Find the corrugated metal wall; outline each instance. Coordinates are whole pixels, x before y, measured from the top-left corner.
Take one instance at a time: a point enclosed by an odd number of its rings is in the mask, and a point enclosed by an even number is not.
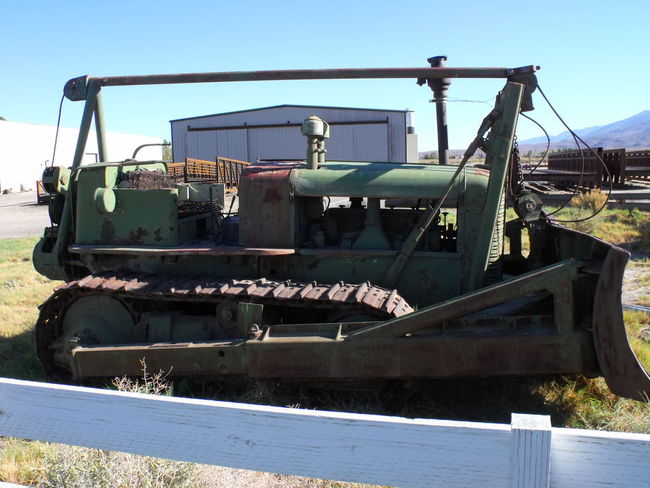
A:
[[[258,159],[305,159],[306,140],[300,131],[300,125],[305,118],[314,113],[331,124],[330,138],[326,143],[328,160],[373,161],[406,162],[409,156],[418,152],[407,149],[406,111],[397,111],[297,106],[288,105],[239,112],[176,120],[171,121],[174,161],[182,161],[187,157],[214,161],[216,156],[232,158],[252,162]]]

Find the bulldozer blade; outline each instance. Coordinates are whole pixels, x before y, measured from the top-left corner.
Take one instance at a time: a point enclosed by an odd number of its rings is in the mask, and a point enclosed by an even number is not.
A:
[[[611,246],[605,259],[596,290],[593,311],[593,332],[595,349],[601,371],[611,391],[617,395],[647,402],[650,394],[650,377],[638,360],[631,347],[627,337],[623,317],[621,297],[624,270],[629,257],[628,253],[621,249]]]

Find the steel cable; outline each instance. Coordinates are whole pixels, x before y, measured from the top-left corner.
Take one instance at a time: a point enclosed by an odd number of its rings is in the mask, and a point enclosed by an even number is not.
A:
[[[62,107],[65,97],[65,95],[63,95],[60,102],[58,113],[57,124],[56,128],[54,145],[53,149],[53,153],[51,163],[51,167],[55,166],[54,165],[58,139],[60,124],[62,112]]]
[[[613,187],[613,183],[610,172],[601,157],[579,136],[569,127],[550,102],[541,88],[538,83],[537,88],[544,99],[556,116],[572,136],[581,155],[581,172],[579,182],[572,196],[561,206],[553,212],[547,215],[550,216],[555,214],[567,206],[570,201],[577,193],[584,175],[584,169],[585,163],[583,151],[579,143],[580,141],[585,147],[591,151],[602,166],[608,177],[610,182],[607,198],[601,206],[589,216],[584,218],[567,220],[553,219],[554,221],[562,223],[574,223],[586,221],[596,216],[606,207],[612,192]]]

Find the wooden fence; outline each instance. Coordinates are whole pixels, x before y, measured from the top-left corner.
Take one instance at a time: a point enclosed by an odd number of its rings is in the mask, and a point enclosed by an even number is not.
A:
[[[501,487],[646,487],[650,476],[650,435],[551,428],[549,416],[513,414],[511,425],[438,420],[413,419],[259,406],[193,399],[154,396],[0,378],[0,435],[82,446],[198,463],[335,480],[404,487],[455,487],[478,486]]]

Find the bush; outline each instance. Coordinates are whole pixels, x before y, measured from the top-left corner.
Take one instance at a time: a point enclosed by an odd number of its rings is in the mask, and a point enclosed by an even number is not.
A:
[[[43,469],[43,477],[36,486],[46,488],[68,487],[73,488],[145,487],[154,488],[176,487],[181,488],[195,486],[193,481],[197,474],[197,466],[192,464],[140,456],[124,453],[53,444],[46,454]]]
[[[110,488],[114,487],[181,488],[197,486],[196,479],[199,474],[199,466],[195,464],[140,456],[126,453],[106,451],[73,446],[50,444],[43,451],[39,478],[36,486],[46,488]],[[113,379],[113,385],[117,390],[123,391],[161,395],[172,395],[171,383],[166,380],[167,373],[161,372],[151,374],[147,372],[146,364],[142,362],[142,380],[133,380],[126,377]]]
[[[600,209],[606,202],[609,196],[598,190],[583,193],[577,194],[571,199],[571,205],[575,207],[585,209],[594,212]]]

